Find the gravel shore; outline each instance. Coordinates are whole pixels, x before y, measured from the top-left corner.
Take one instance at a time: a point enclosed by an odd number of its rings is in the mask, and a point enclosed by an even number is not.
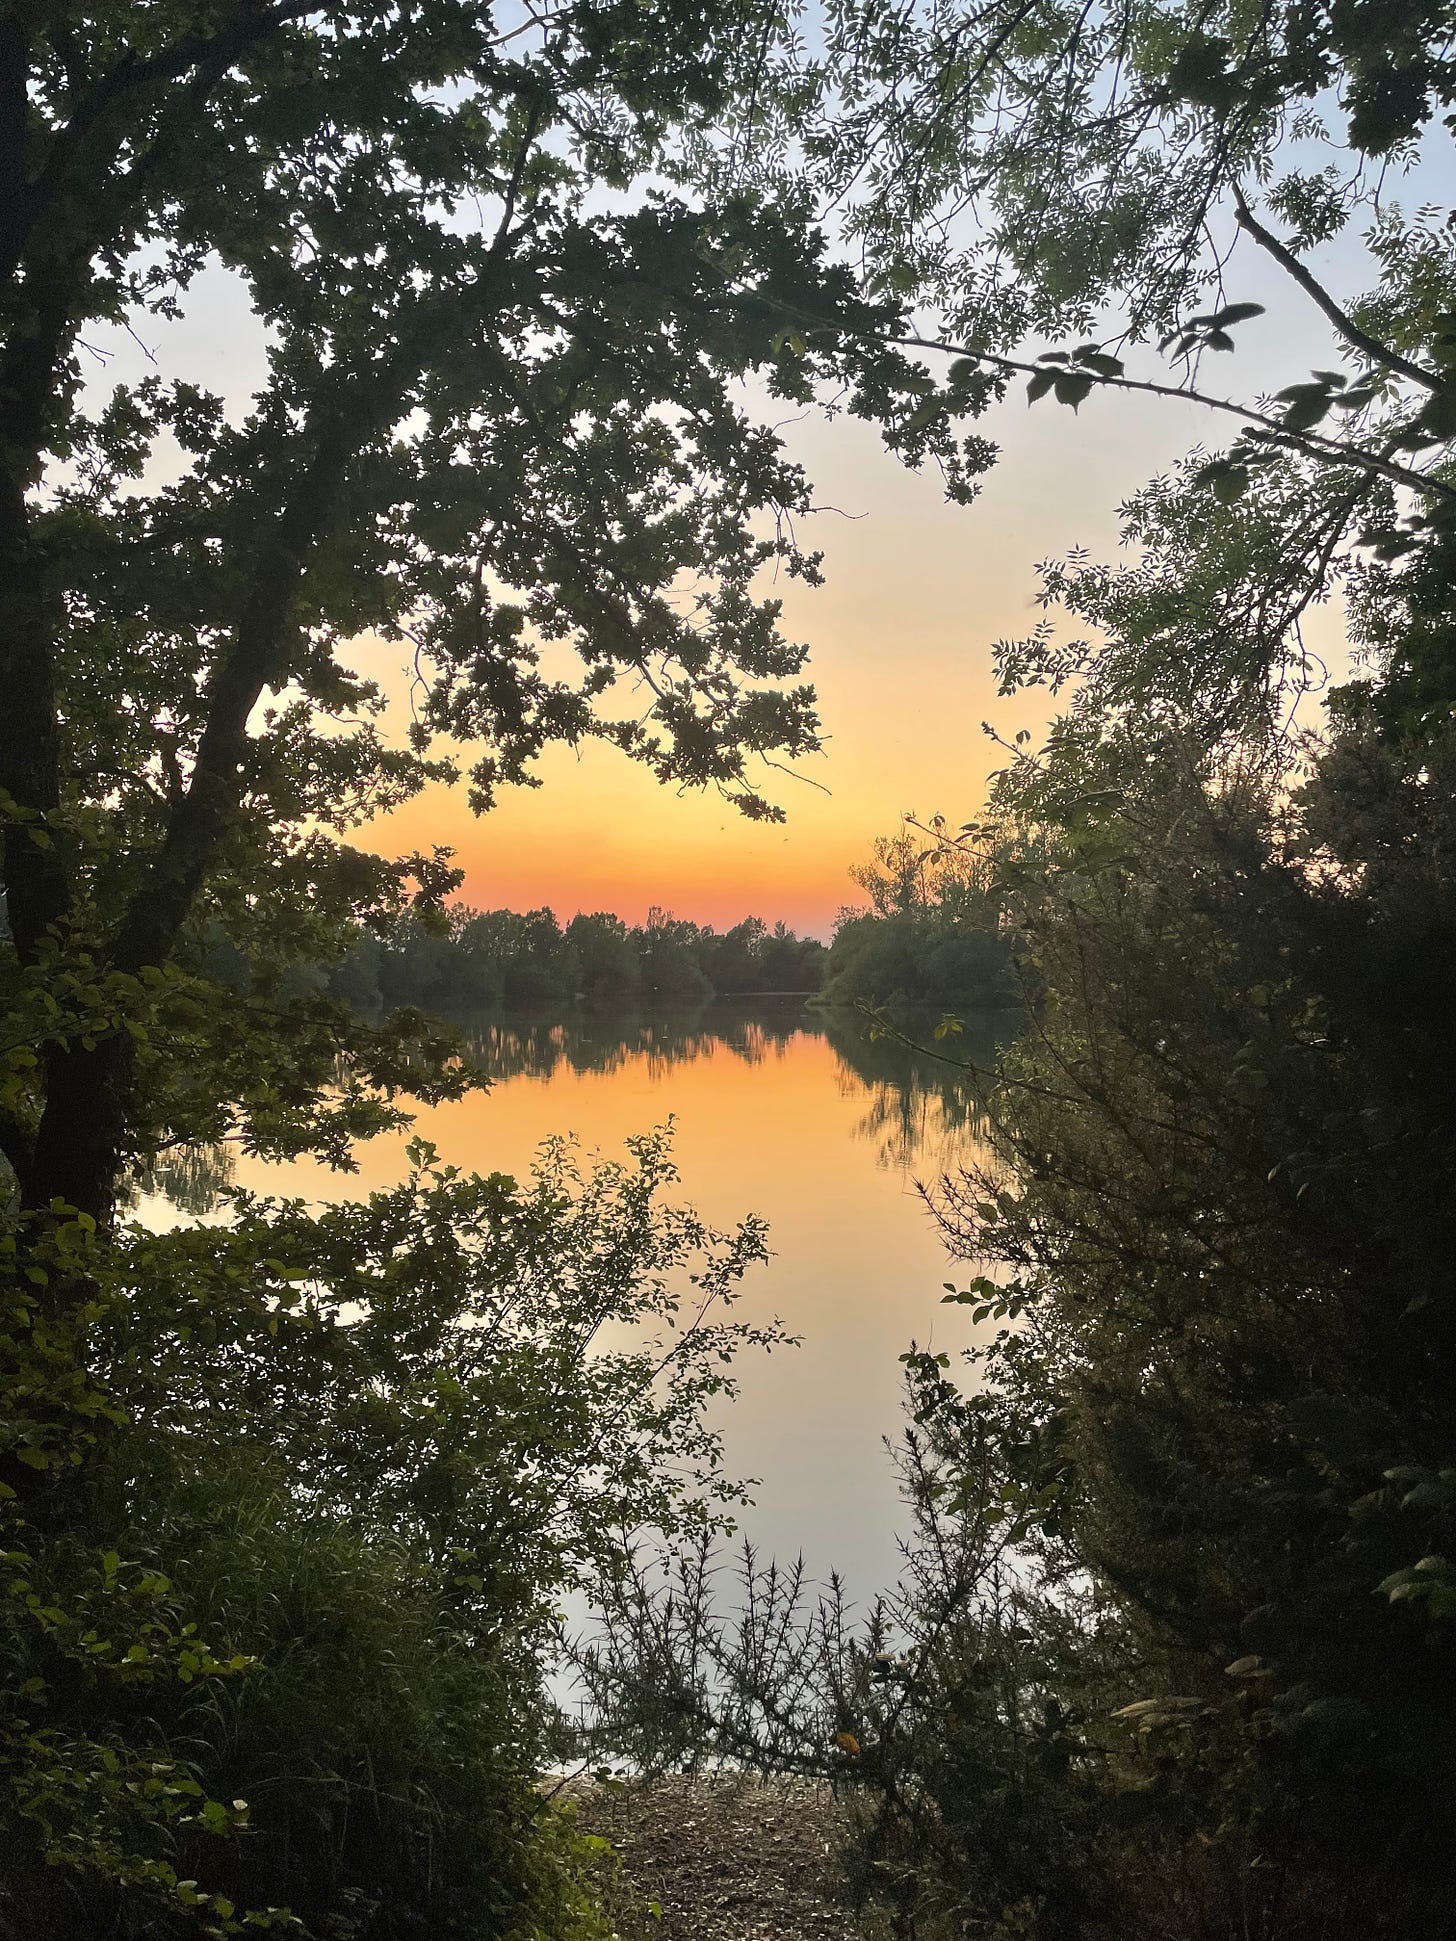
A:
[[[709,1778],[676,1777],[606,1786],[588,1781],[575,1782],[565,1791],[576,1802],[580,1826],[610,1841],[622,1863],[608,1901],[623,1941],[859,1941],[859,1929],[842,1901],[835,1851],[843,1817],[829,1787],[806,1782],[723,1775]]]

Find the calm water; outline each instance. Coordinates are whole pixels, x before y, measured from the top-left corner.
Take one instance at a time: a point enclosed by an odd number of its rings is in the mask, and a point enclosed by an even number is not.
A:
[[[974,1087],[964,1073],[885,1041],[872,1042],[859,1021],[828,1021],[795,999],[718,1002],[686,1016],[503,1018],[474,1026],[471,1048],[495,1075],[491,1091],[419,1114],[415,1125],[448,1160],[474,1170],[524,1172],[540,1140],[572,1132],[588,1147],[615,1156],[626,1136],[674,1118],[681,1198],[721,1226],[754,1212],[769,1221],[773,1259],[747,1280],[739,1311],[780,1318],[803,1345],[740,1363],[741,1394],[722,1420],[732,1472],[760,1479],[745,1528],[783,1558],[802,1550],[816,1577],[838,1567],[859,1598],[894,1579],[899,1505],[883,1438],[899,1430],[900,1355],[912,1340],[954,1351],[970,1338],[963,1310],[941,1306],[942,1282],[953,1277],[916,1186],[976,1153],[984,1127]],[[361,1146],[359,1175],[346,1178],[312,1166],[243,1166],[239,1181],[256,1188],[330,1199],[392,1182],[403,1173],[406,1134]],[[994,1052],[997,1027],[989,1022],[955,1042],[982,1063]]]

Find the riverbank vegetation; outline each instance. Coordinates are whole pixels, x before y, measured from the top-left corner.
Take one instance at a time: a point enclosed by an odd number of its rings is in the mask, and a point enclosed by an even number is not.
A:
[[[942,840],[940,824],[926,832],[906,828],[896,837],[877,840],[870,863],[851,867],[850,877],[869,898],[868,907],[842,910],[824,965],[821,998],[826,1006],[925,1007],[997,1010],[1025,1003],[1028,981],[1016,961],[1013,932],[1004,924],[995,868],[980,856]]]
[[[915,1525],[901,1584],[868,1621],[749,1554],[730,1594],[709,1557],[631,1563],[606,1637],[583,1650],[584,1677],[643,1760],[711,1758],[834,1775],[861,1800],[857,1890],[906,1937],[1318,1941],[1456,1931],[1452,1801],[1429,1781],[1456,1756],[1456,1329],[1448,1262],[1456,1185],[1451,968],[1456,937],[1451,561],[1456,540],[1456,260],[1449,247],[1449,16],[1371,9],[1357,37],[1339,12],[1204,13],[1196,27],[1156,6],[1046,14],[1023,40],[1014,9],[907,11],[879,41],[855,41],[862,94],[842,153],[879,164],[860,206],[868,247],[920,258],[977,352],[1002,325],[1035,407],[1076,406],[1099,386],[1157,387],[1131,360],[1151,336],[1198,391],[1260,312],[1236,276],[1255,250],[1334,331],[1332,363],[1259,400],[1216,393],[1245,429],[1225,452],[1199,449],[1124,507],[1125,564],[1073,559],[1046,569],[1043,622],[997,651],[1006,685],[1046,684],[1064,709],[1045,745],[1014,744],[975,826],[922,831],[951,864],[984,870],[1040,989],[1026,1030],[986,1076],[991,1156],[927,1186],[928,1205],[962,1271],[945,1293],[986,1330],[965,1366],[912,1347],[901,1467]],[[1333,292],[1311,267],[1321,245],[1363,227],[1369,288]],[[1016,332],[1088,328],[1111,311],[1112,331],[1018,364]],[[1385,169],[1436,160],[1439,201],[1402,211]],[[980,219],[967,255],[949,253],[935,206]],[[632,1709],[634,1670],[654,1666],[650,1704]]]
[[[852,866],[847,875],[870,901],[841,908],[829,945],[752,916],[722,932],[653,907],[642,925],[629,925],[612,913],[579,914],[562,924],[550,909],[479,911],[456,904],[427,919],[406,914],[382,935],[363,927],[334,961],[297,962],[286,972],[285,989],[294,999],[316,994],[339,1000],[360,1018],[377,1021],[395,1010],[417,1008],[448,1018],[574,1004],[659,1007],[691,1006],[713,997],[821,995],[826,1005],[1006,1009],[1026,1001],[1027,980],[980,865],[921,831],[877,840],[872,863]],[[195,967],[210,981],[242,993],[252,990],[255,975],[248,948],[215,922],[200,941]]]
[[[583,1001],[595,1005],[689,1005],[714,996],[810,994],[819,988],[826,948],[817,940],[750,916],[722,933],[652,908],[644,924],[630,926],[611,913],[580,914],[560,925],[549,908],[523,913],[456,908],[432,927],[413,919],[397,926],[383,939],[364,932],[341,962],[325,971],[328,991],[368,1017],[409,1005],[454,1017],[500,1007],[521,1008]]]
[[[1448,196],[1455,23],[1447,0],[1342,6],[834,5],[801,41],[771,5],[579,4],[509,18],[446,0],[332,11],[280,0],[110,6],[0,6],[0,145],[13,186],[0,219],[0,805],[8,937],[0,957],[0,1937],[299,1935],[302,1941],[593,1941],[607,1932],[583,1842],[530,1781],[563,1742],[545,1687],[563,1599],[589,1586],[600,1621],[576,1656],[608,1745],[648,1761],[726,1759],[829,1777],[857,1799],[859,1894],[906,1941],[1394,1941],[1455,1933],[1456,1363],[1451,1224],[1456,1203],[1456,270]],[[964,503],[996,454],[973,424],[1015,384],[1040,413],[1123,395],[1201,399],[1233,442],[1191,452],[1124,507],[1126,563],[1049,566],[1041,625],[996,650],[1004,687],[1046,686],[1064,710],[1045,744],[1013,743],[974,825],[926,825],[882,846],[824,964],[824,998],[958,1002],[1036,980],[1027,1031],[981,1066],[950,1016],[922,1055],[970,1068],[991,1156],[927,1188],[982,1343],[966,1367],[909,1346],[904,1479],[915,1522],[902,1584],[865,1625],[750,1557],[738,1610],[715,1622],[712,1557],[734,1500],[705,1413],[738,1350],[777,1345],[727,1306],[765,1241],[753,1220],[720,1234],[679,1206],[661,1138],[593,1172],[557,1145],[533,1180],[461,1175],[420,1142],[398,1187],[328,1209],[236,1196],[228,1220],[151,1234],[118,1212],[136,1179],[210,1143],[330,1161],[481,1077],[419,1005],[393,1011],[359,929],[401,953],[424,1003],[441,935],[482,980],[637,981],[656,997],[813,954],[745,924],[710,946],[688,926],[445,913],[461,881],[448,852],[371,856],[349,834],[456,770],[480,812],[549,746],[597,737],[674,787],[714,787],[750,818],[778,817],[765,776],[820,744],[813,692],[760,575],[819,576],[794,531],[816,501],[772,422],[822,405],[867,419]],[[247,314],[258,375],[250,400],[214,394],[165,329],[210,278]],[[1241,376],[1267,299],[1319,321],[1321,367]],[[394,737],[348,643],[368,633],[408,647],[417,676],[409,731]],[[161,349],[135,382],[94,378],[91,341],[142,326]],[[320,988],[315,967],[349,964],[355,990]]]
[[[1027,985],[986,870],[976,861],[918,831],[876,841],[872,863],[850,867],[848,876],[870,901],[841,908],[829,945],[752,916],[722,932],[653,907],[642,924],[630,926],[613,913],[578,914],[562,924],[550,909],[479,911],[456,903],[426,918],[406,914],[381,934],[362,926],[333,961],[295,962],[286,973],[283,989],[296,1000],[315,994],[338,1000],[358,1017],[376,1022],[396,1010],[419,1009],[457,1020],[493,1010],[547,1009],[579,1002],[595,1006],[675,1008],[717,997],[821,995],[825,1005],[1007,1009],[1025,1001]],[[207,980],[244,994],[253,990],[255,974],[249,948],[215,921],[201,938],[194,965]]]

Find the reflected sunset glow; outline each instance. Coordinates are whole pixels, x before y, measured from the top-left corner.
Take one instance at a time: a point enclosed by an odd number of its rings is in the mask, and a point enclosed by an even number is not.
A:
[[[842,1570],[858,1595],[893,1579],[900,1517],[894,1475],[881,1439],[898,1431],[900,1356],[913,1340],[953,1350],[971,1339],[964,1310],[940,1304],[948,1263],[916,1184],[978,1155],[979,1108],[969,1080],[841,1023],[824,1024],[798,1005],[718,1005],[677,1020],[503,1020],[482,1028],[471,1049],[502,1074],[489,1091],[419,1113],[414,1130],[436,1144],[443,1159],[480,1172],[524,1173],[542,1140],[564,1133],[607,1158],[620,1157],[626,1137],[673,1118],[681,1198],[721,1227],[754,1213],[768,1220],[772,1259],[745,1282],[741,1305],[752,1319],[780,1318],[802,1344],[768,1357],[744,1357],[741,1394],[723,1416],[729,1470],[769,1480],[744,1526],[767,1549],[789,1557],[803,1544],[814,1571]],[[255,1190],[330,1199],[396,1183],[405,1170],[405,1133],[358,1146],[359,1174],[344,1177],[312,1164],[239,1164],[239,1182]],[[968,1032],[968,1056],[988,1057],[993,1039],[990,1029]]]

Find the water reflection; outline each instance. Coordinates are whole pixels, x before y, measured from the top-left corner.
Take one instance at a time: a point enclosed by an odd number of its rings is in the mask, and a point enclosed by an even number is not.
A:
[[[795,999],[772,1005],[713,1001],[672,1011],[572,1011],[549,1014],[494,1014],[457,1022],[471,1056],[498,1082],[523,1077],[548,1080],[564,1069],[579,1075],[616,1073],[640,1058],[654,1079],[683,1064],[693,1063],[720,1051],[751,1067],[782,1053],[795,1032],[803,1028],[803,1000]]]
[[[673,1010],[573,1010],[488,1014],[454,1021],[470,1057],[489,1075],[495,1090],[520,1081],[548,1086],[564,1077],[604,1078],[637,1073],[655,1089],[685,1067],[717,1064],[742,1071],[784,1064],[818,1045],[832,1053],[832,1081],[840,1097],[859,1108],[850,1122],[851,1137],[872,1147],[877,1166],[922,1178],[954,1169],[988,1130],[984,1106],[985,1076],[1018,1027],[1017,1013],[979,1014],[966,1018],[962,1032],[939,1046],[933,1040],[935,1017],[904,1016],[895,1032],[878,1031],[858,1013],[815,1010],[797,996],[778,999],[716,999]],[[228,1147],[178,1148],[136,1174],[132,1200],[161,1199],[185,1214],[201,1217],[214,1209],[220,1192],[235,1182],[235,1161]],[[673,1109],[672,1086],[666,1085],[666,1109]]]
[[[125,1210],[134,1211],[150,1200],[159,1200],[182,1213],[199,1218],[214,1212],[220,1195],[236,1183],[236,1160],[226,1145],[209,1144],[177,1147],[136,1166],[122,1187],[121,1204]]]
[[[866,1596],[894,1579],[899,1502],[881,1439],[900,1429],[901,1356],[913,1341],[955,1354],[972,1336],[968,1310],[941,1304],[950,1263],[914,1183],[985,1156],[984,1071],[1016,1028],[1015,1018],[967,1018],[964,1033],[935,1045],[933,1017],[903,1020],[906,1039],[875,1035],[859,1016],[811,1011],[800,999],[719,1001],[670,1012],[563,1012],[479,1017],[459,1025],[492,1088],[419,1111],[415,1127],[452,1165],[525,1177],[544,1138],[574,1134],[586,1155],[619,1156],[627,1139],[673,1118],[681,1201],[725,1229],[750,1213],[767,1221],[773,1257],[745,1283],[740,1314],[764,1327],[777,1318],[803,1343],[792,1353],[745,1359],[740,1396],[720,1411],[729,1474],[764,1479],[742,1527],[767,1551],[791,1558],[803,1547],[816,1571],[836,1567]],[[409,1132],[395,1131],[357,1147],[358,1172],[341,1175],[309,1160],[267,1164],[251,1154],[238,1158],[237,1181],[251,1191],[325,1202],[392,1186],[407,1172]],[[205,1160],[173,1155],[154,1183],[197,1206],[207,1184]],[[160,1222],[178,1217],[154,1198],[143,1214]]]
[[[956,1168],[971,1143],[985,1140],[989,1130],[984,1099],[985,1084],[1000,1047],[1014,1037],[1020,1018],[1008,1013],[984,1014],[966,1021],[962,1031],[940,1048],[933,1042],[934,1019],[902,1019],[902,1035],[875,1035],[867,1021],[857,1016],[833,1013],[822,1016],[821,1030],[841,1062],[841,1085],[850,1097],[861,1091],[866,1099],[856,1130],[858,1137],[874,1143],[879,1163],[908,1173],[935,1174]]]
[[[935,1018],[903,1017],[897,1033],[878,1032],[858,1013],[818,1011],[797,997],[778,1000],[715,1000],[673,1012],[565,1012],[553,1014],[495,1015],[464,1021],[461,1027],[470,1054],[498,1083],[520,1078],[548,1081],[564,1070],[580,1075],[617,1073],[639,1060],[655,1082],[679,1066],[721,1056],[749,1068],[785,1058],[795,1038],[824,1039],[838,1059],[836,1078],[842,1096],[865,1101],[855,1135],[874,1144],[880,1164],[902,1170],[937,1172],[953,1166],[968,1142],[984,1138],[987,1130],[983,1098],[985,1075],[1018,1026],[1016,1013],[973,1015],[943,1049],[932,1042]]]

